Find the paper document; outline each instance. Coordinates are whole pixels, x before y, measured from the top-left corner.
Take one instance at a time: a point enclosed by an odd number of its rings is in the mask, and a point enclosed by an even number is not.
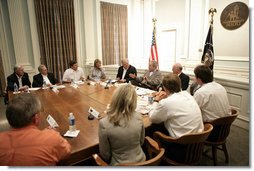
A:
[[[64,85],[55,85],[51,86],[52,88],[56,87],[57,89],[61,89],[67,87]]]
[[[85,83],[82,81],[74,81],[74,83],[80,85]]]
[[[142,97],[138,97],[137,103],[137,107],[135,111],[142,114],[148,114],[152,108],[152,106],[148,101],[148,96],[144,96]]]
[[[145,95],[150,94],[154,92],[156,92],[156,91],[144,88],[138,87],[136,87],[136,91],[137,95]]]
[[[77,137],[80,131],[81,130],[71,131],[68,130],[64,135],[64,136],[69,137]]]
[[[35,91],[40,89],[40,87],[36,87],[32,88],[29,88],[29,91]]]
[[[52,116],[50,115],[48,115],[47,119],[46,119],[50,126],[54,128],[59,127],[59,126]]]

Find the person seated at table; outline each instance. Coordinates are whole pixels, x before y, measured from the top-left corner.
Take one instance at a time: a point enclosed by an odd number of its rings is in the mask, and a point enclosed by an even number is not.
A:
[[[125,58],[126,59],[122,59],[122,66],[118,68],[118,72],[116,78],[118,82],[123,83],[127,82],[127,83],[131,80],[133,79],[130,76],[130,74],[137,75],[137,72],[135,67],[129,64],[129,60]]]
[[[53,73],[49,73],[46,66],[44,65],[40,65],[38,68],[39,74],[33,76],[33,81],[32,86],[35,87],[42,87],[44,82],[45,82],[46,86],[50,86],[55,84],[57,83]]]
[[[141,147],[144,141],[145,133],[142,117],[141,115],[135,112],[137,104],[137,96],[136,92],[134,88],[131,84],[127,84],[117,88],[113,95],[111,102],[107,111],[107,115],[99,121],[99,151],[102,158],[111,165],[122,163],[139,162],[145,161],[146,157]]]
[[[162,85],[165,91],[158,92],[155,96],[151,111],[149,113],[149,117],[152,123],[156,123],[158,124],[164,122],[164,128],[170,137],[176,138],[180,137],[186,134],[202,132],[204,128],[203,123],[201,112],[198,105],[193,97],[186,91],[181,91],[181,83],[180,78],[175,74],[171,73],[163,77]],[[166,132],[162,130],[158,130],[164,133]]]
[[[63,75],[63,80],[61,80],[65,83],[71,83],[73,81],[84,81],[85,77],[85,75],[83,70],[80,66],[79,68],[78,65],[76,61],[75,60],[71,60],[69,63],[70,68],[66,69]]]
[[[87,78],[90,80],[97,82],[101,80],[101,79],[105,79],[106,77],[104,68],[102,68],[101,63],[102,62],[98,59],[95,59],[94,62],[94,66],[91,68],[89,77]]]
[[[209,122],[214,120],[215,119],[222,117],[231,115],[231,109],[228,98],[226,89],[221,85],[213,81],[213,74],[211,69],[206,65],[198,65],[194,70],[195,77],[196,79],[196,83],[201,86],[199,87],[201,88],[197,89],[193,96],[200,108],[202,113],[203,121],[205,122]]]
[[[187,90],[188,86],[189,86],[189,82],[190,78],[189,76],[182,72],[183,67],[182,66],[180,63],[175,63],[172,68],[173,74],[177,74],[181,80],[181,86],[182,90]]]
[[[24,69],[22,65],[15,65],[14,68],[14,73],[8,76],[7,79],[7,91],[14,91],[14,83],[16,83],[18,87],[18,88],[20,91],[24,91],[29,90],[27,89],[31,87],[31,83],[29,79],[28,73],[24,72]]]
[[[154,90],[158,90],[157,89],[161,84],[162,76],[161,72],[157,69],[158,67],[158,63],[155,61],[150,61],[149,63],[149,67],[147,72],[141,77],[137,77],[136,75],[132,74],[130,74],[130,77],[134,79],[130,82],[134,85],[142,87],[147,88]]]
[[[13,96],[14,97],[10,102],[6,109],[6,115],[8,122],[12,128],[10,131],[0,132],[0,166],[43,166],[56,165],[60,160],[64,159],[69,156],[71,151],[71,147],[69,143],[56,131],[52,128],[46,128],[41,130],[37,127],[40,125],[41,117],[40,111],[41,109],[41,104],[39,98],[31,93],[24,93]]]

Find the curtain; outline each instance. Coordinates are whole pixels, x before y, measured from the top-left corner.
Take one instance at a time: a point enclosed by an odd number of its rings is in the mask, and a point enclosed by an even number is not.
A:
[[[69,60],[77,60],[76,53],[75,30],[74,7],[73,0],[34,0],[35,6],[36,20],[38,32],[41,58],[40,59],[41,63],[46,65],[49,71],[53,73],[58,80],[61,81],[62,76],[64,72],[69,66]]]
[[[6,81],[4,73],[3,63],[2,59],[1,50],[0,51],[0,96],[4,96],[6,85]]]
[[[121,5],[103,2],[101,2],[101,19],[102,41],[102,60],[104,65],[119,64],[120,66],[121,60],[121,59],[129,57],[128,56],[128,19],[127,6],[125,5]]]

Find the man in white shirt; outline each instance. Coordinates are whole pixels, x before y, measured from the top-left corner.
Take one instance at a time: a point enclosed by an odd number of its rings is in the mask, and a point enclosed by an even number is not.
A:
[[[201,112],[194,98],[186,91],[181,91],[181,82],[179,77],[175,74],[170,73],[163,78],[162,84],[165,91],[161,91],[156,94],[154,98],[154,101],[152,105],[152,109],[149,113],[149,117],[152,123],[159,123],[164,122],[164,125],[170,136],[176,138],[180,137],[186,134],[202,132],[204,128]],[[163,132],[165,131],[160,131]]]
[[[71,83],[72,79],[74,81],[83,81],[85,78],[85,76],[82,68],[80,67],[78,67],[78,65],[76,61],[75,60],[71,60],[69,64],[70,66],[70,68],[65,71],[63,75],[63,79],[62,81],[66,83]]]
[[[201,110],[204,123],[205,122],[209,122],[215,119],[222,117],[231,115],[231,109],[227,95],[226,89],[221,85],[213,81],[213,76],[212,72],[210,68],[204,65],[198,65],[194,70],[195,75],[197,84],[199,84],[201,87],[195,92],[194,97],[198,104]]]

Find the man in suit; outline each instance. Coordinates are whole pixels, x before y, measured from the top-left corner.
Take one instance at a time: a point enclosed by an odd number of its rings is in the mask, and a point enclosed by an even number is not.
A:
[[[128,59],[122,59],[122,66],[118,68],[118,72],[116,78],[118,82],[123,83],[127,82],[127,84],[130,80],[134,79],[130,77],[130,74],[132,74],[136,76],[137,76],[137,72],[135,67],[129,64],[129,63]]]
[[[40,73],[36,75],[33,76],[33,81],[32,86],[35,87],[42,87],[43,85],[44,80],[46,84],[48,86],[50,86],[56,84],[56,80],[53,74],[54,73],[48,73],[48,71],[45,65],[40,65],[38,68],[38,70]]]
[[[155,61],[150,61],[149,64],[149,68],[147,72],[145,73],[143,77],[137,77],[136,75],[132,74],[130,74],[130,77],[133,78],[132,84],[135,85],[142,87],[147,88],[154,90],[158,90],[157,89],[161,84],[162,79],[162,75],[160,71],[156,68],[158,68],[158,63]]]
[[[24,73],[24,69],[22,65],[15,65],[14,69],[14,73],[7,77],[7,91],[14,91],[14,83],[16,83],[20,91],[24,91],[28,90],[29,87],[31,87],[31,82],[30,82],[28,74],[25,71]]]
[[[187,90],[187,89],[189,85],[189,80],[190,80],[189,76],[183,73],[182,70],[183,68],[181,64],[179,63],[175,63],[172,68],[173,74],[175,74],[179,76],[181,80],[181,86],[182,90]]]

